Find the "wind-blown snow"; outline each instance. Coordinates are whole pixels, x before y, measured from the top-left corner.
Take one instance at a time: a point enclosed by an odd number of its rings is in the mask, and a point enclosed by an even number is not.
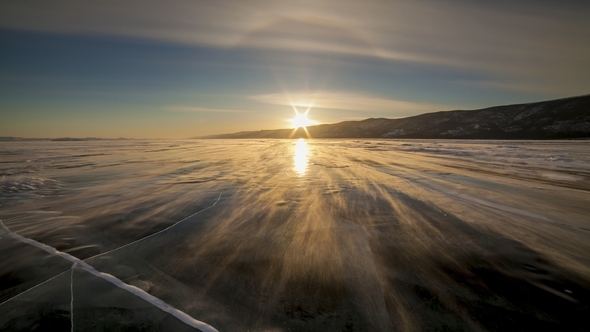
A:
[[[14,326],[43,326],[37,312],[47,312],[64,325],[79,330],[90,327],[92,317],[110,317],[99,328],[125,328],[124,324],[145,324],[156,329],[191,327],[207,330],[191,317],[196,317],[221,330],[373,330],[486,330],[584,330],[590,299],[590,219],[590,147],[588,141],[363,140],[229,140],[42,142],[0,142],[0,219],[0,328],[9,331]],[[83,279],[96,280],[117,292],[100,294],[85,291]],[[114,309],[120,295],[128,299]],[[66,286],[66,273],[73,277]]]

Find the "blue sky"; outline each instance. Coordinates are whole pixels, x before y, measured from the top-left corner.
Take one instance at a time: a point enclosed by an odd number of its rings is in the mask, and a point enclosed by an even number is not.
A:
[[[0,136],[47,137],[111,137],[180,138],[246,130],[288,128],[294,115],[293,106],[304,109],[311,106],[309,117],[321,124],[375,117],[395,118],[442,110],[467,109],[580,95],[590,93],[590,4],[582,1],[521,1],[517,4],[505,1],[491,3],[474,1],[375,1],[323,0],[294,2],[288,1],[55,1],[5,1],[0,4]]]

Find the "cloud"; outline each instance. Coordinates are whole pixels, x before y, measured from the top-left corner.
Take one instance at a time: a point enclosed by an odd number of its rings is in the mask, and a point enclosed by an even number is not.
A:
[[[268,104],[291,106],[302,108],[308,108],[306,107],[346,110],[350,110],[368,112],[388,112],[403,115],[420,113],[444,110],[446,106],[397,100],[386,99],[367,95],[343,92],[319,92],[313,93],[273,94],[254,95],[247,98],[257,102]]]
[[[172,106],[166,106],[163,108],[167,111],[176,112],[194,112],[199,113],[203,112],[210,113],[245,113],[249,111],[244,110],[226,109],[206,108],[202,107],[186,106],[182,106],[174,105]]]
[[[589,91],[587,86],[578,84],[572,79],[564,79],[561,81],[545,81],[527,80],[516,82],[508,80],[467,81],[466,84],[475,85],[487,88],[500,89],[500,90],[524,92],[529,93],[538,93],[555,98],[566,96],[579,95],[583,95],[588,94]]]
[[[587,60],[590,56],[590,22],[587,18],[590,4],[582,1],[558,2],[525,0],[517,2],[474,2],[458,0],[441,1],[317,0],[306,0],[295,2],[284,0],[261,0],[241,1],[235,0],[201,1],[180,0],[172,1],[106,0],[102,1],[33,0],[2,2],[0,6],[0,26],[10,28],[78,34],[112,35],[194,45],[230,48],[247,48],[357,56],[457,68],[483,73],[497,79],[512,81],[517,85],[531,81],[541,82],[553,89],[561,88],[561,82],[567,82],[568,86],[590,88],[590,67]]]

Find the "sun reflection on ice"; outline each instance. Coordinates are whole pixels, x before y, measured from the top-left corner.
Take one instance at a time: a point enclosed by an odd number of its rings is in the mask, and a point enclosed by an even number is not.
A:
[[[301,176],[305,175],[307,169],[308,159],[308,155],[309,151],[306,140],[302,138],[297,140],[294,150],[294,170]]]

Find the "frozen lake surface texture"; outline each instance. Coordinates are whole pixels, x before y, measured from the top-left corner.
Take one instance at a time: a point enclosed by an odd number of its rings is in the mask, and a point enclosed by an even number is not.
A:
[[[0,331],[474,331],[588,331],[590,312],[590,143],[582,141],[300,140],[196,140],[178,141],[0,142]]]

